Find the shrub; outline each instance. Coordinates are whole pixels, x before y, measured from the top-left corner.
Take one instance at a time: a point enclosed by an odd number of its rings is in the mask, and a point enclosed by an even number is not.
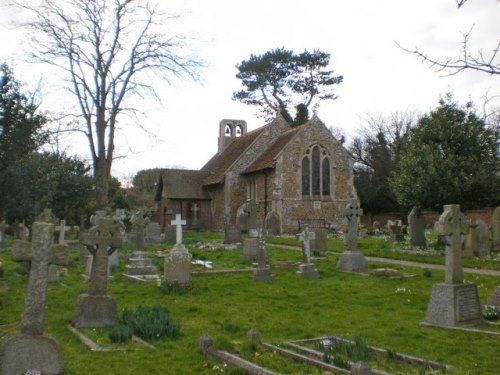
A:
[[[432,271],[428,269],[424,269],[423,272],[423,276],[426,277],[430,277],[428,278],[432,277]]]
[[[500,317],[496,308],[492,306],[486,306],[483,311],[483,317],[488,320],[496,320]]]
[[[139,305],[134,311],[125,309],[123,313],[123,323],[131,328],[133,334],[145,340],[158,339],[165,337],[170,338],[174,338],[178,336],[180,332],[180,324],[172,319],[167,309],[160,305],[155,305],[151,307]]]

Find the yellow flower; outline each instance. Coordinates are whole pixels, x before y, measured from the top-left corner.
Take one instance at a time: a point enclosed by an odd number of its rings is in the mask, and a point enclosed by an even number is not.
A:
[[[166,254],[170,253],[171,250],[169,248],[165,248],[163,251],[164,254]]]
[[[253,356],[254,358],[258,358],[260,355],[260,353],[258,352],[254,352]]]

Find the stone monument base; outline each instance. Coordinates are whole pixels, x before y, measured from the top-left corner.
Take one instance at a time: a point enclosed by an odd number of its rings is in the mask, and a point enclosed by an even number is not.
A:
[[[319,277],[319,273],[313,264],[309,263],[310,264],[305,263],[301,263],[298,268],[298,271],[296,271],[296,274],[303,277]]]
[[[63,373],[63,364],[62,355],[59,344],[52,338],[48,336],[40,335],[13,334],[0,343],[0,375],[24,374],[31,370],[44,375],[54,375]]]
[[[363,269],[366,265],[366,261],[364,256],[361,252],[357,251],[346,251],[341,254],[337,263],[337,269],[341,270],[350,271],[357,269]]]
[[[72,321],[72,325],[77,328],[84,327],[96,328],[109,326],[115,324],[117,317],[117,311],[116,302],[113,297],[105,295],[97,295],[81,294],[78,298],[75,313]]]
[[[430,324],[444,326],[459,326],[476,325],[483,322],[483,319],[476,284],[450,284],[440,283],[433,285],[430,300],[425,318],[425,322]]]
[[[164,265],[164,276],[166,281],[182,284],[189,284],[190,280],[191,267],[191,263],[192,255],[188,251],[186,247],[182,244],[176,244],[173,248],[171,252],[165,256]]]
[[[269,266],[265,268],[258,268],[254,270],[252,278],[253,280],[262,281],[267,281],[274,280],[273,274],[272,276]]]
[[[248,238],[243,241],[243,250],[242,254],[241,259],[248,262],[254,262],[258,259],[257,258],[259,247],[259,245],[258,238]]]

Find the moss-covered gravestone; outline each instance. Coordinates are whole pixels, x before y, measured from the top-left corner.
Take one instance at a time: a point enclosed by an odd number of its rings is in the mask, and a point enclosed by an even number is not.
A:
[[[444,211],[436,225],[437,234],[443,236],[446,244],[445,257],[445,283],[440,283],[433,285],[425,319],[426,323],[443,326],[453,326],[472,325],[480,323],[483,321],[476,284],[463,284],[463,273],[461,260],[462,244],[467,233],[468,227],[465,217],[460,211],[460,205],[444,205]]]
[[[72,321],[72,325],[76,327],[104,327],[115,323],[117,316],[116,302],[113,297],[107,295],[108,269],[108,256],[119,248],[122,243],[122,238],[120,230],[120,225],[112,218],[105,216],[97,216],[95,219],[95,225],[90,229],[88,233],[82,234],[81,238],[82,242],[93,256],[92,266],[90,273],[88,293],[81,294],[78,298],[75,312]]]
[[[21,320],[21,332],[7,336],[0,344],[0,375],[6,375],[31,373],[52,374],[59,374],[63,372],[63,364],[61,351],[58,343],[51,337],[44,334],[45,305],[47,296],[48,268],[50,264],[66,265],[68,259],[67,246],[53,244],[54,225],[48,217],[49,211],[44,211],[45,217],[40,217],[32,225],[32,242],[18,240],[12,246],[12,259],[17,262],[30,262],[30,271],[24,309]]]

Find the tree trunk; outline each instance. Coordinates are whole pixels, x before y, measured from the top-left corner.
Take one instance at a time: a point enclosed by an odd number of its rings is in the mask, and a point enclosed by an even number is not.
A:
[[[99,210],[105,210],[108,206],[108,199],[109,181],[110,177],[108,172],[107,159],[102,157],[98,158],[94,166],[94,174],[96,185],[96,208]]]

